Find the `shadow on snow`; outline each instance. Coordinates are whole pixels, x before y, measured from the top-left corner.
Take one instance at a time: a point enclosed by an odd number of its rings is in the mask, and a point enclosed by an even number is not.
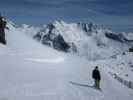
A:
[[[76,82],[69,81],[70,84],[78,86],[87,87],[92,88],[98,90],[102,91],[100,90],[102,89],[97,89],[95,86],[91,85],[84,84],[80,83],[76,83]]]

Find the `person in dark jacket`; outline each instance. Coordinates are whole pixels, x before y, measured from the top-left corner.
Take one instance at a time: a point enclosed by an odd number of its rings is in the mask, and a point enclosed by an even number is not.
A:
[[[95,85],[94,86],[99,89],[100,89],[100,83],[101,77],[100,72],[98,68],[98,66],[96,66],[92,73],[92,77],[95,81]]]
[[[6,25],[7,23],[1,15],[0,16],[0,43],[4,44],[5,45],[6,45],[5,32]]]

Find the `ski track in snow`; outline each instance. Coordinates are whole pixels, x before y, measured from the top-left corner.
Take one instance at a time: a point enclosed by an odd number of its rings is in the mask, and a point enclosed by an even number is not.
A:
[[[25,60],[30,61],[41,63],[59,63],[64,61],[64,58],[63,58],[59,57],[61,58],[51,59],[45,59],[33,58],[25,58]]]

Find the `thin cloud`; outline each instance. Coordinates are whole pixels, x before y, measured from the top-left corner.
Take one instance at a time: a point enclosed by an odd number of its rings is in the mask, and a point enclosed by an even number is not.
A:
[[[2,0],[0,3],[0,9],[2,13],[3,14],[12,19],[15,17],[15,19],[17,22],[21,20],[21,22],[26,20],[26,22],[30,22],[35,21],[34,23],[40,23],[41,21],[36,21],[37,16],[38,18],[38,20],[42,20],[42,18],[44,22],[52,20],[59,18],[65,19],[67,21],[78,21],[83,20],[87,21],[92,19],[99,22],[100,23],[113,23],[115,24],[117,20],[121,20],[119,22],[124,24],[130,23],[128,24],[133,23],[130,19],[133,17],[133,0],[91,0]],[[116,21],[111,21],[109,21],[113,19],[116,20]]]

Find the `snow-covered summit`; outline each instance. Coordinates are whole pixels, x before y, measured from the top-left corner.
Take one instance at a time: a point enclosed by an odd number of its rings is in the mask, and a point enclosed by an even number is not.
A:
[[[119,33],[119,34],[106,29],[104,29],[92,23],[67,23],[63,21],[56,21],[54,22],[49,24],[42,28],[41,31],[37,32],[37,34],[33,37],[36,39],[41,42],[41,43],[51,45],[49,46],[54,47],[54,39],[60,34],[64,40],[62,40],[70,46],[69,51],[73,51],[77,53],[78,55],[83,56],[89,59],[104,58],[109,57],[112,55],[127,51],[129,47],[131,47],[133,44],[132,39],[133,41],[133,39],[131,36],[129,39],[129,32],[127,35],[123,33]],[[57,47],[58,48],[62,48],[61,46]],[[61,45],[59,44],[61,43],[55,43],[57,44]]]
[[[123,52],[128,51],[129,48],[133,46],[133,37],[132,33],[118,33],[110,31],[111,30],[104,29],[98,25],[91,23],[93,22],[87,23],[67,23],[63,21],[59,20],[61,21],[55,21],[52,23],[50,23],[41,27],[37,27],[24,24],[20,26],[18,26],[13,23],[9,21],[8,26],[10,31],[12,31],[14,30],[15,32],[28,34],[31,38],[32,37],[38,41],[43,44],[62,51],[69,52],[73,52],[78,55],[81,56],[82,56],[90,60],[102,59],[112,57],[110,56],[115,55]]]

